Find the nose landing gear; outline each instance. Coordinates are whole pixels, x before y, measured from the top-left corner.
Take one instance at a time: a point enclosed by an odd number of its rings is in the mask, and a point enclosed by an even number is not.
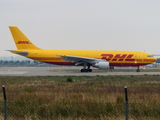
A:
[[[140,72],[140,69],[137,69],[136,72]]]
[[[140,72],[140,67],[139,65],[136,71],[136,72]]]

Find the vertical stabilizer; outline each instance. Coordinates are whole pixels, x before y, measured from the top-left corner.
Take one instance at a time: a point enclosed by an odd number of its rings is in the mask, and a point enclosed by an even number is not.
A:
[[[25,49],[23,50],[28,49],[32,49],[41,50],[41,49],[34,45],[24,34],[20,31],[18,27],[13,26],[9,26],[11,32],[16,45],[17,49]]]

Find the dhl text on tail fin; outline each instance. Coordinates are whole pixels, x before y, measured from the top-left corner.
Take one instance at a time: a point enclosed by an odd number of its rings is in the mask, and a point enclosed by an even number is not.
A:
[[[46,50],[39,48],[32,43],[18,28],[19,27],[15,27],[11,26],[13,27],[9,27],[16,45],[17,49],[15,50],[8,50],[11,52],[28,58],[42,62],[51,64],[62,65],[79,66],[83,66],[83,69],[81,69],[81,72],[92,72],[92,69],[89,67],[95,67],[101,69],[109,69],[114,67],[115,66],[136,66],[137,68],[136,72],[140,71],[139,67],[142,66],[155,62],[157,60],[152,55],[144,52],[132,51],[105,51],[77,50]]]
[[[33,49],[37,50],[41,49],[39,48],[32,43],[18,28],[19,27],[13,27],[11,26],[9,27],[13,37],[14,41],[16,45],[17,49]]]

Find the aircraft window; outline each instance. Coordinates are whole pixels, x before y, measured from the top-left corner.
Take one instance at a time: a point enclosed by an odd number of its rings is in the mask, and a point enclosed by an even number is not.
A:
[[[154,57],[152,55],[148,55],[147,57]]]

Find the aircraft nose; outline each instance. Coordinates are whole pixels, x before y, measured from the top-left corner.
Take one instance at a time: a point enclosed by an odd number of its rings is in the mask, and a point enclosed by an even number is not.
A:
[[[157,60],[157,58],[154,58],[154,62],[158,61]]]

